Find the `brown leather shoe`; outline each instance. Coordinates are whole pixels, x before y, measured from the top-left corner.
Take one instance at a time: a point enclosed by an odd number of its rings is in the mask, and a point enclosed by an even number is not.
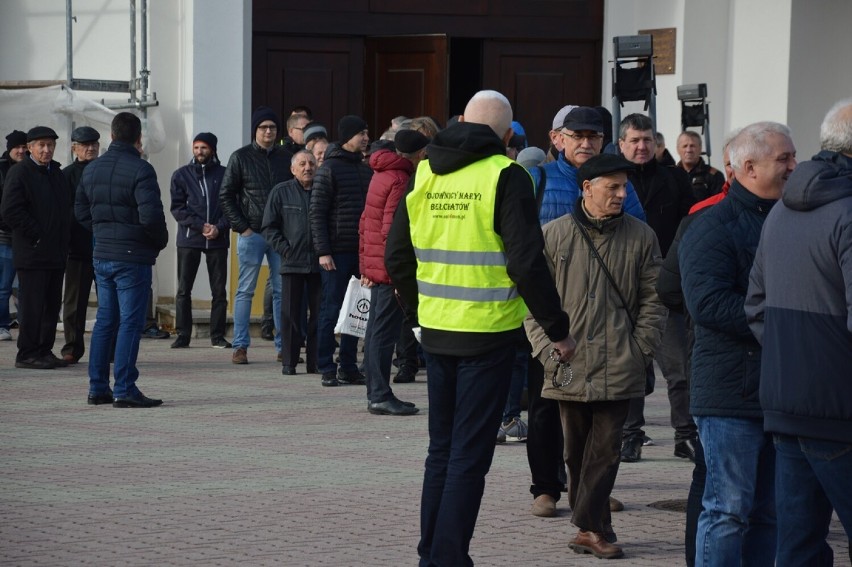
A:
[[[540,517],[554,517],[556,514],[556,502],[554,498],[547,494],[542,494],[535,498],[531,508],[532,515]]]
[[[609,507],[611,512],[619,512],[624,510],[624,504],[619,500],[615,498],[610,496],[609,499]]]
[[[248,364],[247,353],[246,349],[242,348],[238,348],[233,351],[232,359],[232,363],[241,365]]]
[[[606,559],[619,558],[623,557],[623,551],[621,547],[607,542],[603,534],[588,531],[580,530],[574,538],[569,543],[569,547],[577,553],[592,554],[596,557]]]
[[[68,365],[77,364],[79,360],[72,354],[68,353],[63,355],[62,358]]]

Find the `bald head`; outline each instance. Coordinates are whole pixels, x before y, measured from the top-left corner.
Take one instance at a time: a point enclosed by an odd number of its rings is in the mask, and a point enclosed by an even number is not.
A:
[[[499,92],[491,90],[484,90],[476,93],[469,101],[459,121],[488,125],[505,143],[512,135],[510,128],[513,115],[511,105],[508,99]]]

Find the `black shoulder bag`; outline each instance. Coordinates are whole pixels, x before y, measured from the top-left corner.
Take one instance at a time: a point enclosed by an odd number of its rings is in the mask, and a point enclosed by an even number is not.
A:
[[[631,338],[633,341],[632,333],[636,326],[636,322],[627,304],[625,299],[608,268],[599,253],[586,229],[575,212],[571,215],[578,229],[588,246],[592,254],[599,264],[603,273],[618,296],[629,320],[631,324]],[[655,382],[655,375],[652,361],[646,368],[645,385],[645,396],[649,395],[654,392]]]

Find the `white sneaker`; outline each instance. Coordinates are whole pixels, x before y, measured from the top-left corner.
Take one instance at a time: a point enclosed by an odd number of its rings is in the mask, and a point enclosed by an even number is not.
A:
[[[9,329],[4,328],[0,328],[0,341],[10,341],[12,340],[12,336],[9,330]]]
[[[509,422],[502,424],[500,429],[504,432],[507,441],[516,441],[521,442],[526,441],[528,428],[526,424],[519,418],[514,418]]]

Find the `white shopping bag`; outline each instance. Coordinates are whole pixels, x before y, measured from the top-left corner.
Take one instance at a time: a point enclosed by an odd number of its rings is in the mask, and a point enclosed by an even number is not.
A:
[[[342,307],[334,330],[336,334],[346,334],[364,338],[370,309],[370,289],[361,285],[358,278],[352,276],[348,284]]]

